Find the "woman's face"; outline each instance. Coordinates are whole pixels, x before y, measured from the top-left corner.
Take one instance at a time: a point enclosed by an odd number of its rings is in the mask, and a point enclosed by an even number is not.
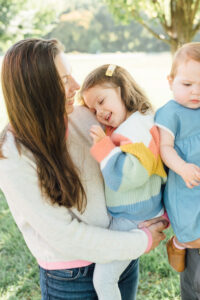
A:
[[[55,64],[58,72],[61,78],[65,89],[66,101],[66,110],[67,114],[69,114],[73,111],[74,97],[76,93],[76,92],[80,87],[79,85],[72,76],[71,73],[71,67],[65,56],[66,55],[62,52],[55,57]]]

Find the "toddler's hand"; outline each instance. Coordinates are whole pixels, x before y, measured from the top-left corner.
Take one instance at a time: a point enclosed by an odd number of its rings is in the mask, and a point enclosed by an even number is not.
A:
[[[182,167],[181,172],[180,174],[183,179],[185,182],[187,187],[190,188],[194,188],[192,187],[196,186],[200,185],[200,168],[197,166],[193,164],[189,163],[184,163]]]
[[[94,144],[98,143],[101,139],[105,137],[106,135],[102,128],[98,125],[92,125],[91,129],[90,130],[90,136],[91,136],[93,140],[93,144]]]

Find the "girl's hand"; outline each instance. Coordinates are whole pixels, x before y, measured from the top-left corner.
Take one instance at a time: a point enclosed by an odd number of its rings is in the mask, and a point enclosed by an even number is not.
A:
[[[167,222],[165,219],[165,222],[161,221],[153,224],[148,227],[148,229],[151,233],[152,237],[152,245],[149,251],[150,251],[157,247],[161,241],[165,239],[166,237],[164,233],[162,232],[166,227]]]
[[[197,166],[193,164],[189,163],[184,163],[182,166],[180,173],[181,176],[185,182],[187,187],[189,188],[193,188],[194,186],[198,186],[200,183],[200,168]]]
[[[96,144],[97,143],[106,136],[106,135],[102,128],[98,125],[92,125],[92,127],[90,129],[90,136],[91,136],[93,140],[93,144]]]

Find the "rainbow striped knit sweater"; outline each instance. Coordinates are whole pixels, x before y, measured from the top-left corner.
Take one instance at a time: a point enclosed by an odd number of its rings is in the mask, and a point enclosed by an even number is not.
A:
[[[154,217],[161,211],[163,207],[161,199],[161,185],[166,182],[166,175],[159,153],[159,134],[154,122],[154,118],[153,114],[143,114],[135,112],[115,130],[111,130],[111,128],[107,128],[107,136],[91,148],[91,153],[95,159],[99,162],[105,183],[106,202],[109,213],[114,217],[123,217],[137,221],[150,219]]]

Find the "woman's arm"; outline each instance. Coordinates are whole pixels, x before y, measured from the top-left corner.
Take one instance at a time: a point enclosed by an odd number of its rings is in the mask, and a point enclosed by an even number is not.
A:
[[[160,137],[160,151],[163,162],[171,169],[176,173],[182,177],[186,184],[187,188],[192,188],[200,184],[200,168],[197,166],[193,164],[185,162],[177,153],[175,149],[174,148],[174,137],[167,130],[160,128],[159,127]]]
[[[28,161],[22,159],[5,166],[4,170],[0,168],[1,180],[1,187],[4,192],[14,218],[24,237],[30,250],[34,253],[32,248],[37,247],[38,238],[42,242],[43,246],[47,246],[54,250],[67,260],[75,260],[80,259],[94,262],[105,263],[114,260],[120,260],[135,259],[144,253],[147,248],[148,242],[148,237],[144,231],[136,229],[131,232],[125,232],[113,231],[106,229],[89,225],[84,223],[73,217],[68,209],[56,205],[52,205],[49,200],[42,195],[39,186],[36,171]],[[165,228],[162,225],[158,228],[152,228],[152,248],[156,246],[165,236],[160,232]],[[95,214],[100,212],[94,211]]]

